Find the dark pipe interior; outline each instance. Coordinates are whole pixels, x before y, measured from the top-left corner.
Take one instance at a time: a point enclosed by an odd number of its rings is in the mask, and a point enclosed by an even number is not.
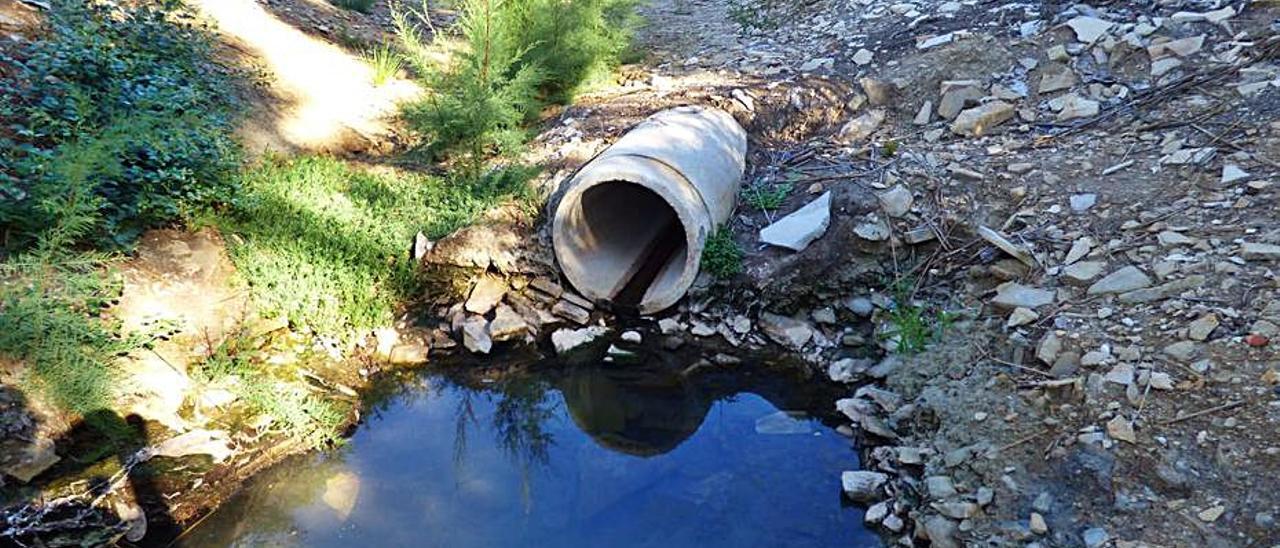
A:
[[[661,196],[643,186],[625,181],[615,181],[594,186],[583,193],[581,200],[582,213],[600,255],[619,262],[611,269],[617,272],[618,278],[612,285],[611,301],[623,311],[637,307],[651,287],[667,269],[683,267],[686,238],[684,228],[675,211]]]

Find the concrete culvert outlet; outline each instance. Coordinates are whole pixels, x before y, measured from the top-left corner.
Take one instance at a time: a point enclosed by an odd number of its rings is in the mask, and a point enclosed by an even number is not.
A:
[[[636,308],[641,313],[657,312],[675,304],[685,294],[698,274],[703,246],[713,230],[730,217],[745,168],[746,133],[729,114],[719,110],[700,107],[683,107],[658,113],[636,127],[598,157],[587,164],[571,179],[554,216],[553,241],[557,260],[568,281],[587,298]]]

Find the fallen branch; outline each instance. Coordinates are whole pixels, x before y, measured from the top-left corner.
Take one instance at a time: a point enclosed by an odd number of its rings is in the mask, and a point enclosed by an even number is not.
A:
[[[1248,402],[1240,400],[1205,409],[1176,417],[1172,419],[1159,423],[1162,426],[1170,425],[1217,412],[1233,409],[1242,406]]]

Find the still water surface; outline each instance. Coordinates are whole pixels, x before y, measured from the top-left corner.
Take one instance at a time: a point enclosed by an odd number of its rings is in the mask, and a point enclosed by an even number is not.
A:
[[[857,464],[849,441],[803,413],[781,413],[818,404],[803,386],[769,375],[693,376],[658,366],[600,364],[468,388],[427,372],[383,400],[345,445],[325,453],[296,458],[264,473],[180,543],[184,546],[449,547],[644,547],[875,546],[879,540],[862,526],[862,512],[841,501],[839,475]]]

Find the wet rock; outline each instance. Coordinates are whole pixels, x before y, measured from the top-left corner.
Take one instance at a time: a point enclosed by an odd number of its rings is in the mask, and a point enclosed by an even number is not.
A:
[[[1152,282],[1148,276],[1136,267],[1129,266],[1120,269],[1112,273],[1090,286],[1087,292],[1091,295],[1100,295],[1127,292],[1151,286]]]
[[[924,523],[924,530],[925,534],[930,541],[931,548],[961,548],[961,544],[956,538],[958,531],[957,526],[955,522],[942,516],[935,515],[927,518]]]
[[[620,339],[625,342],[633,344],[641,344],[643,340],[643,336],[639,331],[630,330],[625,332],[620,335]]]
[[[507,282],[502,278],[497,276],[485,275],[478,280],[465,304],[465,309],[469,312],[481,315],[487,314],[503,299],[507,290]]]
[[[905,525],[904,521],[901,518],[894,514],[890,514],[884,518],[881,524],[885,529],[895,533],[900,532],[904,529]]]
[[[831,193],[827,192],[812,202],[761,230],[759,234],[760,240],[764,243],[797,251],[802,251],[825,233],[830,224]]]
[[[844,471],[841,476],[842,489],[848,498],[854,501],[867,503],[879,500],[882,496],[880,489],[889,479],[886,474],[870,471]]]
[[[983,136],[991,129],[1012,118],[1016,112],[1015,107],[1009,103],[997,100],[986,103],[978,107],[962,111],[955,119],[950,127],[952,132],[959,135],[974,136]]]
[[[607,329],[599,326],[585,327],[587,328],[575,329],[566,328],[555,331],[551,337],[552,343],[557,355],[562,355],[568,353],[601,337],[607,333]]]
[[[500,304],[496,309],[494,318],[488,326],[489,336],[493,341],[502,342],[524,337],[530,330],[529,324],[511,307],[505,304]]]
[[[53,441],[45,438],[39,438],[22,449],[21,454],[14,462],[4,467],[1,471],[23,483],[29,482],[34,478],[61,460],[55,451],[55,445]]]
[[[870,365],[869,360],[849,358],[845,358],[836,361],[828,366],[828,376],[833,382],[848,383],[856,381],[866,372]]]
[[[230,446],[230,438],[227,432],[219,430],[193,430],[164,441],[148,449],[147,454],[149,458],[157,456],[175,458],[192,455],[208,455],[216,462],[222,462],[235,453]]]
[[[968,519],[974,517],[981,511],[977,504],[970,502],[946,502],[944,503],[933,503],[931,506],[942,515],[951,518],[959,520]]]
[[[463,338],[463,346],[469,351],[473,353],[486,354],[490,352],[492,348],[492,340],[488,333],[488,321],[481,316],[469,316],[463,322],[461,326],[461,330]]]
[[[781,345],[798,350],[804,347],[813,337],[813,329],[808,323],[789,317],[768,313],[763,313],[760,318],[759,323],[762,329],[768,337]]]
[[[1021,285],[1015,282],[1007,282],[997,287],[997,295],[992,299],[991,304],[999,308],[1012,309],[1021,307],[1033,310],[1040,307],[1053,304],[1055,300],[1055,295],[1053,291]]]
[[[889,504],[886,502],[879,502],[868,508],[864,515],[864,523],[871,525],[880,525],[890,513]]]
[[[589,322],[591,313],[586,309],[573,303],[566,299],[561,299],[553,306],[551,311],[554,315],[571,321],[580,325],[584,325]]]
[[[1111,539],[1106,530],[1102,528],[1095,527],[1084,530],[1082,534],[1082,539],[1087,548],[1101,548]]]

